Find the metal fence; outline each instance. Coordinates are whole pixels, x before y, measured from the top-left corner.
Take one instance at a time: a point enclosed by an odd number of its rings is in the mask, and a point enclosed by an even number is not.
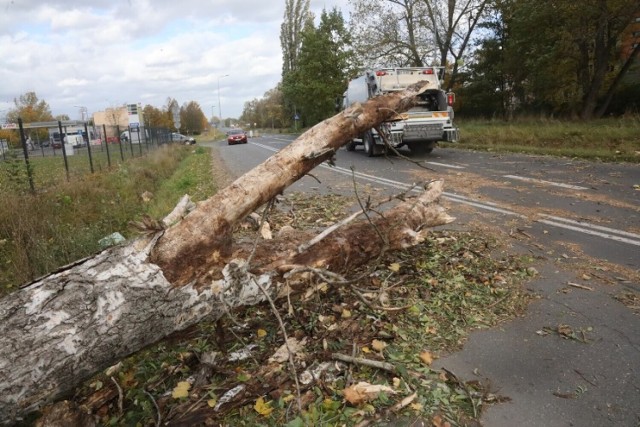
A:
[[[25,124],[20,118],[14,130],[19,133],[20,148],[10,148],[6,141],[0,141],[0,162],[11,163],[15,169],[15,163],[23,163],[25,174],[32,192],[36,189],[35,177],[39,165],[43,168],[58,168],[64,178],[68,180],[111,167],[128,159],[141,156],[165,144],[173,142],[171,131],[165,128],[108,126],[104,125],[96,127],[87,122],[75,121],[66,121],[31,123]],[[30,137],[30,129],[49,128],[49,138],[41,140],[37,132],[32,132],[36,140]]]

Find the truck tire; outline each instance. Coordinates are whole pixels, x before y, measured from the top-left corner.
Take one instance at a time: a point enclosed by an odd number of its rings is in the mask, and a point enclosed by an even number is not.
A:
[[[345,147],[347,151],[354,151],[356,147],[357,143],[354,141],[352,140],[348,142]]]
[[[376,146],[375,141],[373,135],[371,131],[369,131],[364,134],[363,140],[364,144],[364,150],[368,157],[372,157],[376,155]]]

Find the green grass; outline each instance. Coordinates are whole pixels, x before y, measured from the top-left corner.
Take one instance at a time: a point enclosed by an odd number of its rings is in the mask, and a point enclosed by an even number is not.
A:
[[[600,119],[588,122],[555,120],[551,119],[521,119],[511,122],[496,120],[466,120],[459,117],[457,124],[461,131],[460,142],[456,147],[492,151],[502,151],[573,157],[594,160],[609,161],[640,162],[640,115],[631,117]]]
[[[134,235],[127,224],[145,214],[159,219],[169,212],[182,195],[187,193],[196,201],[209,197],[215,190],[212,180],[210,151],[201,147],[167,146],[143,156],[112,164],[112,169],[105,168],[93,174],[80,174],[77,167],[69,182],[56,162],[63,159],[41,158],[33,159],[36,193],[30,193],[23,161],[0,163],[0,190],[3,202],[0,207],[0,297],[19,285],[100,250],[99,239],[118,231],[126,237]],[[145,191],[153,195],[150,202],[144,202],[141,196]]]

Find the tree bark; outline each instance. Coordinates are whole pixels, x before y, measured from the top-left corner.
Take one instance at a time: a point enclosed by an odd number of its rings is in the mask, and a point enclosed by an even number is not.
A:
[[[235,307],[256,304],[266,299],[263,289],[273,298],[277,297],[282,269],[252,273],[244,259],[229,259],[232,227],[234,223],[277,194],[316,165],[330,157],[336,149],[354,135],[377,124],[392,114],[408,109],[420,88],[415,87],[405,92],[374,100],[361,107],[363,111],[354,118],[355,109],[349,110],[311,129],[286,148],[198,207],[173,227],[122,246],[112,248],[53,273],[0,300],[0,421],[9,422],[71,392],[79,383],[126,356],[173,333],[206,319],[217,319]],[[399,249],[416,243],[424,239],[424,228],[444,224],[453,221],[438,204],[443,182],[435,181],[417,198],[407,200],[375,220],[375,227],[367,221],[353,224],[332,234],[303,253],[276,263],[282,265],[307,264],[335,267],[345,254],[329,248],[345,247],[344,239],[351,239],[348,251],[351,266],[365,263],[379,254],[382,249]],[[385,235],[385,244],[379,244],[378,234]]]

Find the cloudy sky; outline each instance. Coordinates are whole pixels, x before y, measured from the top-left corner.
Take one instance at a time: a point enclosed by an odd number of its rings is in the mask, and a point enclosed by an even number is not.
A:
[[[219,114],[218,90],[223,117],[239,117],[245,102],[260,97],[280,80],[282,58],[279,35],[286,0],[0,0],[0,121],[7,109],[14,108],[13,99],[29,91],[35,91],[38,97],[48,103],[54,115],[67,114],[73,119],[80,119],[80,107],[86,107],[89,113],[128,103],[150,104],[159,108],[165,106],[167,97],[174,97],[181,105],[192,100],[198,102],[207,117]],[[339,7],[347,19],[348,5],[346,0],[311,0],[311,9],[318,16],[323,8]]]

